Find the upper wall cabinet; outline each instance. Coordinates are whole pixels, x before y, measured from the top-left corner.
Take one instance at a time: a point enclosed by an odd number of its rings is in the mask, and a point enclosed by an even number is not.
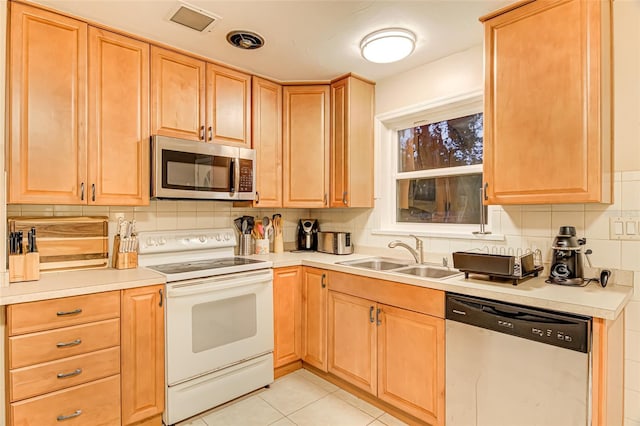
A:
[[[330,165],[330,207],[373,207],[374,177],[374,156],[373,120],[374,114],[374,84],[352,76],[347,76],[331,84],[331,120]]]
[[[284,129],[283,142],[283,207],[308,208],[319,208],[328,207],[329,169],[329,135],[330,89],[328,85],[310,85],[306,86],[285,86],[283,90],[283,125]]]
[[[194,140],[205,141],[205,82],[206,62],[168,50],[151,46],[151,134]]]
[[[8,203],[49,204],[143,205],[148,203],[148,79],[148,45],[103,31],[88,28],[86,23],[28,6],[11,2],[10,22],[9,67],[9,133],[7,158],[8,180]]]
[[[519,3],[482,18],[485,30],[485,62],[484,161],[485,199],[487,204],[514,204],[612,202],[611,55],[611,1],[555,0]]]
[[[208,63],[206,68],[207,72],[206,80],[207,86],[207,141],[218,142],[228,144],[235,144],[249,148],[251,147],[251,75],[239,72],[231,69]]]
[[[153,46],[151,52],[152,82],[151,86],[152,134],[155,134],[191,140],[232,144],[247,147],[251,147],[251,76],[231,69],[208,63],[190,56]]]
[[[254,207],[282,207],[282,85],[257,77],[253,77],[252,98],[253,106],[252,110],[253,146],[256,150],[257,159],[256,184],[256,198],[254,202]]]

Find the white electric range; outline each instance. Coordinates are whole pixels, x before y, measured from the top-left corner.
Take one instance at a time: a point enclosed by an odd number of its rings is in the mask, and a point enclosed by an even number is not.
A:
[[[163,420],[166,425],[171,425],[273,382],[273,275],[270,262],[233,256],[237,238],[233,229],[217,229],[139,232],[139,265],[166,275],[165,331],[166,345],[165,371],[166,387],[166,407]]]

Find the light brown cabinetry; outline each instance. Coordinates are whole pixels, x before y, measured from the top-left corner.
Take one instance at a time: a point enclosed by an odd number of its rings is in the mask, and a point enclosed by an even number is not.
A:
[[[484,178],[487,204],[511,204],[612,202],[611,51],[611,1],[554,0],[519,3],[482,18],[485,30]]]
[[[169,50],[152,46],[151,51],[151,134],[200,141],[205,141],[205,93],[206,63],[201,60]]]
[[[207,62],[206,71],[206,80],[207,88],[206,92],[207,106],[207,141],[238,145],[251,149],[251,75]]]
[[[328,352],[329,372],[370,393],[405,412],[431,424],[444,425],[445,354],[444,319],[444,293],[440,291],[331,271],[329,275]]]
[[[274,368],[281,367],[301,359],[302,353],[302,272],[300,266],[274,269],[273,297],[274,301]]]
[[[10,305],[7,308],[7,424],[11,426],[24,424],[53,425],[63,422],[73,425],[124,425],[152,421],[159,425],[164,407],[164,313],[161,303],[163,285]]]
[[[197,58],[158,47],[151,46],[151,127],[154,134],[197,141],[216,142],[239,145],[247,147],[251,147],[251,76],[231,69],[206,62]]]
[[[100,29],[89,27],[89,88],[88,179],[90,186],[87,190],[90,204],[113,205],[147,205],[149,201],[149,44]]]
[[[283,185],[282,174],[282,85],[257,77],[253,77],[252,89],[252,100],[253,104],[252,113],[253,143],[257,158],[256,165],[256,198],[254,202],[254,207],[282,207],[282,189]]]
[[[328,294],[327,281],[327,271],[320,269],[308,267],[303,267],[302,275],[302,359],[307,363],[323,371],[327,372],[327,298]]]
[[[165,389],[164,376],[164,285],[122,290],[122,341],[121,345],[122,357],[121,369],[122,383],[122,425],[133,424],[142,420],[158,416],[158,423],[164,409],[164,393]]]
[[[353,76],[347,76],[331,83],[331,113],[330,164],[330,207],[373,207],[374,173],[373,153],[374,149],[373,127],[374,107],[374,84]]]
[[[283,207],[308,208],[322,208],[328,206],[329,176],[329,131],[330,91],[328,85],[311,85],[309,86],[284,86],[283,94]]]
[[[8,198],[8,203],[53,204],[139,205],[148,204],[148,44],[90,27],[86,23],[18,3],[11,3],[9,89]]]
[[[99,294],[66,298],[57,307],[54,300],[11,305],[7,306],[8,405],[8,425],[28,424],[53,425],[65,420],[69,424],[91,424],[120,425],[120,320],[119,291]],[[100,309],[100,300],[103,296],[108,309]]]

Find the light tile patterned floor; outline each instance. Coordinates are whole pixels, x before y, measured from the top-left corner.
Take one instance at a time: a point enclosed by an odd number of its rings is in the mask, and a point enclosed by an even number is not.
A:
[[[264,389],[178,424],[182,426],[294,426],[406,426],[403,422],[383,411],[309,372],[301,369],[276,380],[269,389]]]

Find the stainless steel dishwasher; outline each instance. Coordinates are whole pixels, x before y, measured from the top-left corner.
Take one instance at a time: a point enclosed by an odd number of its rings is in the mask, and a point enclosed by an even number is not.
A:
[[[485,299],[447,293],[446,304],[446,426],[583,426],[591,424],[591,318],[532,308]]]

